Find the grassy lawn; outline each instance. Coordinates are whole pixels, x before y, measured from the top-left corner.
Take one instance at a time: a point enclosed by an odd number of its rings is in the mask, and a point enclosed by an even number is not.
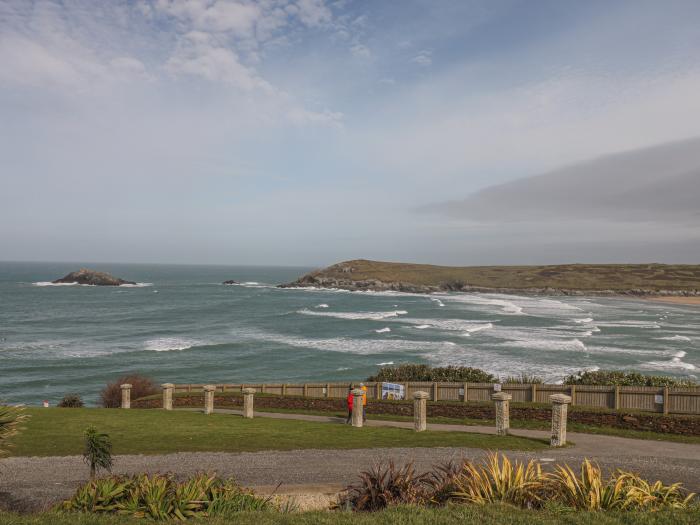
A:
[[[403,507],[375,513],[357,514],[342,512],[311,512],[288,514],[278,514],[270,512],[241,513],[233,519],[213,518],[187,521],[192,524],[221,525],[227,524],[254,525],[285,524],[290,525],[395,525],[438,525],[459,523],[465,525],[552,525],[559,524],[582,525],[694,525],[700,522],[700,510],[651,512],[642,514],[634,512],[624,513],[529,511],[505,506],[493,505],[489,506],[459,506],[437,509]],[[21,516],[0,513],[0,525],[131,525],[149,523],[145,520],[137,520],[126,517],[71,514],[62,515],[51,513]]]
[[[409,429],[365,427],[359,430],[346,425],[260,418],[246,420],[238,416],[222,414],[205,415],[197,412],[152,410],[30,408],[26,410],[31,417],[24,431],[14,440],[16,446],[11,449],[12,456],[27,456],[74,455],[82,453],[83,433],[86,427],[92,425],[112,438],[115,454],[157,454],[190,451],[221,451],[236,452],[270,450],[379,448],[386,447],[427,447],[440,446],[511,450],[535,450],[547,448],[546,441],[509,436],[503,437],[457,432],[430,432],[416,433]]]

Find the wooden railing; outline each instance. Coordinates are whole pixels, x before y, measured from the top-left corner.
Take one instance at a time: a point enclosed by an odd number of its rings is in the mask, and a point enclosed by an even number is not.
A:
[[[632,410],[670,414],[689,414],[700,415],[700,387],[662,387],[600,386],[546,384],[501,384],[501,391],[511,394],[513,402],[550,403],[549,395],[561,393],[572,396],[572,405],[613,409],[618,410]],[[429,392],[430,400],[437,401],[481,402],[490,401],[491,395],[497,391],[498,386],[491,383],[415,382],[405,382],[404,386],[406,399],[412,399],[413,393],[417,391]],[[252,387],[259,393],[287,396],[299,396],[317,398],[346,398],[348,391],[349,382],[315,383],[293,384],[274,383],[216,384],[216,392],[233,392]],[[381,398],[381,383],[366,382],[369,400]],[[175,392],[202,392],[203,384],[175,384]]]

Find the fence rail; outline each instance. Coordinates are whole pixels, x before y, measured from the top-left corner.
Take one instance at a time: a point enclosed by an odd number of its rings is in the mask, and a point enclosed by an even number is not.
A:
[[[513,402],[549,403],[549,395],[563,393],[572,397],[572,405],[623,410],[635,410],[668,414],[687,414],[700,415],[700,387],[661,387],[601,386],[543,384],[501,384],[501,391],[511,394]],[[490,401],[491,395],[497,391],[498,386],[490,383],[416,382],[403,382],[406,399],[411,399],[415,391],[426,391],[432,401],[458,401],[467,402]],[[293,384],[280,383],[234,384],[216,384],[216,392],[233,392],[240,391],[244,388],[254,388],[256,392],[285,396],[300,396],[314,398],[346,398],[349,382],[315,383]],[[366,382],[368,399],[379,399],[381,395],[381,383]],[[204,384],[175,384],[174,392],[201,392]]]

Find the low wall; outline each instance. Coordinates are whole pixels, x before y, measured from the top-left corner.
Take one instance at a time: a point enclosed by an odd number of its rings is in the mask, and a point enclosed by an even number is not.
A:
[[[700,436],[700,417],[690,416],[665,416],[638,412],[590,410],[570,406],[568,417],[570,422],[635,430],[641,430],[686,435]],[[334,398],[310,398],[291,396],[255,395],[255,408],[301,409],[344,413],[347,409],[345,400]],[[428,417],[442,417],[458,419],[475,419],[492,420],[496,417],[493,403],[466,403],[428,402]],[[378,401],[369,399],[367,405],[367,413],[373,414],[413,416],[413,403],[409,401]],[[510,418],[516,420],[528,420],[551,421],[551,406],[521,406],[511,403],[510,408]],[[184,396],[178,395],[174,397],[173,403],[176,408],[200,408],[204,406],[204,394],[193,393]],[[242,408],[242,396],[233,392],[225,395],[215,395],[214,402],[216,408]],[[162,398],[154,397],[132,401],[132,408],[162,408]]]

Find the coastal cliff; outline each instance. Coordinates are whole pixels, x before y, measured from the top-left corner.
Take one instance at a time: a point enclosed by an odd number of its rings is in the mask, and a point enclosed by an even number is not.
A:
[[[335,288],[356,291],[395,291],[413,293],[428,293],[454,291],[468,292],[557,295],[609,295],[691,297],[700,296],[700,265],[628,264],[613,264],[597,265],[581,264],[538,266],[490,266],[454,267],[359,260],[353,260],[339,263],[323,269],[311,272],[290,283],[279,285],[284,288],[299,287]]]

